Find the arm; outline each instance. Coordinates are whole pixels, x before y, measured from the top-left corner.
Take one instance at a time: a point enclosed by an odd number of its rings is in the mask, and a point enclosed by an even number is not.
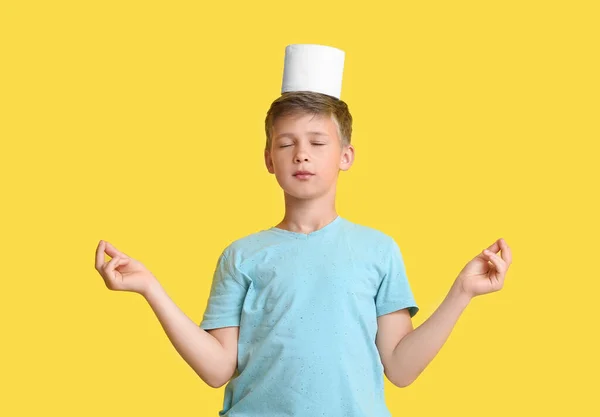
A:
[[[458,285],[453,285],[444,300],[438,308],[428,319],[415,329],[406,333],[400,340],[386,360],[385,368],[388,379],[395,385],[401,387],[407,386],[415,380],[432,360],[439,351],[449,336],[460,315],[469,303],[471,297],[459,289]],[[410,321],[408,314],[404,316]]]
[[[211,387],[217,388],[224,384],[231,377],[237,365],[237,341],[224,346],[216,337],[200,327],[186,316],[169,297],[157,280],[150,287],[144,296],[156,315],[172,344],[188,365],[192,367],[198,376]],[[232,358],[236,358],[233,362]]]
[[[512,262],[512,251],[503,238],[499,239],[472,259],[461,271],[444,300],[434,314],[413,331],[410,316],[406,310],[397,311],[393,314],[385,314],[378,317],[381,333],[377,338],[378,346],[386,375],[394,385],[401,387],[407,386],[417,378],[439,351],[449,336],[460,315],[473,297],[497,291],[503,288],[506,273]],[[503,251],[501,256],[497,254],[499,250]]]

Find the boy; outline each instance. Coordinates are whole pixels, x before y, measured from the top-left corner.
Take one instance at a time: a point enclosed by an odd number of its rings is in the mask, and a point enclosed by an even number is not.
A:
[[[338,49],[316,45],[290,45],[287,49],[282,96],[273,102],[265,120],[266,137],[265,165],[284,191],[285,216],[278,225],[237,240],[224,249],[217,262],[206,310],[199,328],[173,303],[149,271],[139,262],[118,251],[107,242],[101,241],[96,252],[96,266],[110,289],[137,291],[147,299],[177,351],[208,385],[218,388],[227,383],[221,416],[285,416],[374,417],[391,416],[384,402],[384,373],[395,386],[404,387],[413,382],[437,353],[449,335],[457,319],[472,297],[501,289],[511,259],[510,248],[500,239],[466,265],[454,283],[447,297],[429,319],[413,330],[411,319],[419,310],[411,291],[400,250],[393,238],[375,229],[353,223],[337,214],[334,206],[338,172],[348,170],[353,163],[355,150],[351,144],[352,118],[347,106],[339,97],[343,56]],[[104,251],[114,258],[104,264]]]

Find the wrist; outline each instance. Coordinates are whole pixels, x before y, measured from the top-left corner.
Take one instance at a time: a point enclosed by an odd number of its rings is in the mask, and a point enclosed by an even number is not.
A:
[[[142,292],[140,292],[141,295],[148,300],[163,290],[162,286],[161,286],[159,281],[155,279],[151,279],[153,280],[149,281]]]
[[[473,297],[471,294],[464,290],[459,279],[457,279],[451,288],[447,297],[451,298],[462,305],[466,306],[470,302]]]

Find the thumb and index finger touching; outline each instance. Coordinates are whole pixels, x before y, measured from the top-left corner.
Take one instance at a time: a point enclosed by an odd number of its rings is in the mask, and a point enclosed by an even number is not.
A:
[[[112,258],[118,257],[124,259],[129,259],[130,257],[126,254],[116,249],[113,245],[106,241],[101,240],[98,245],[96,249],[96,269],[98,269],[105,263],[104,256],[105,251]]]
[[[504,239],[500,238],[487,248],[487,251],[492,252],[490,253],[495,254],[500,250],[502,251],[501,256],[502,260],[503,260],[508,264],[512,264],[512,253],[508,245]],[[485,250],[481,252],[485,254]]]

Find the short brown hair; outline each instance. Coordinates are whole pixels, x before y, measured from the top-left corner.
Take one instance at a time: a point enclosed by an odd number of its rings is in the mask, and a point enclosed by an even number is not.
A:
[[[337,126],[342,146],[351,144],[352,124],[352,117],[345,102],[335,97],[325,94],[309,91],[294,91],[292,92],[285,92],[272,103],[267,113],[265,121],[266,145],[264,150],[270,150],[272,141],[271,132],[275,121],[280,117],[300,113],[320,115],[331,117]]]

